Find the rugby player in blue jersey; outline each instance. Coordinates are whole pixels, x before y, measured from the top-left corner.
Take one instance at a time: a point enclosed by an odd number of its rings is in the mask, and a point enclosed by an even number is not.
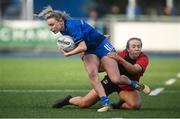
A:
[[[146,85],[140,84],[136,81],[130,80],[124,76],[120,76],[120,75],[117,63],[114,59],[107,56],[109,52],[115,52],[115,50],[108,39],[103,35],[98,32],[83,20],[71,19],[70,19],[66,13],[59,11],[55,11],[49,6],[40,13],[39,16],[43,16],[46,19],[51,31],[56,34],[56,33],[60,32],[64,35],[68,35],[72,37],[77,47],[76,48],[72,50],[67,52],[62,49],[60,50],[65,56],[69,56],[84,52],[84,57],[82,58],[87,72],[92,86],[100,98],[103,103],[103,107],[97,110],[98,112],[102,112],[110,110],[110,100],[109,100],[99,79],[98,72],[99,67],[101,62],[107,74],[113,83],[118,84],[125,84],[131,86],[132,88],[139,89],[142,91],[147,92]]]

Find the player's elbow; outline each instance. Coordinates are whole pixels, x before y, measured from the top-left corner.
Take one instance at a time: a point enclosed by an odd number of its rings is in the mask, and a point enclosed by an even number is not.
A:
[[[83,41],[79,43],[78,47],[81,52],[83,52],[87,50],[87,47],[84,41]]]
[[[134,64],[130,71],[131,74],[138,74],[142,72],[142,69],[140,65],[136,64]]]
[[[84,52],[87,50],[87,46],[83,46],[82,48],[81,46],[81,51]]]

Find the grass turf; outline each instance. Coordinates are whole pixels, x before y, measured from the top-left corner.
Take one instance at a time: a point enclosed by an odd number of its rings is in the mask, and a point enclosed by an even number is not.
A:
[[[156,96],[147,96],[141,93],[143,105],[141,109],[136,111],[122,110],[113,110],[106,113],[97,113],[96,110],[101,106],[100,102],[93,106],[87,109],[80,109],[74,106],[67,106],[61,109],[52,109],[51,107],[55,100],[68,94],[75,96],[80,95],[84,96],[85,92],[35,92],[37,93],[29,92],[18,93],[12,92],[0,92],[0,118],[54,118],[85,118],[89,117],[93,118],[119,118],[124,117],[128,118],[135,117],[144,117],[142,118],[157,117],[159,118],[164,117],[168,118],[180,117],[180,99],[179,101],[180,95],[180,79],[175,77],[180,71],[180,59],[169,58],[165,59],[159,58],[151,58],[149,66],[141,81],[149,85],[153,89],[161,87],[165,88],[164,92]],[[43,90],[54,89],[59,89],[63,90],[65,89],[78,90],[80,89],[85,90],[91,89],[89,81],[82,62],[78,59],[74,58],[0,58],[0,90],[9,89],[18,90],[35,90],[39,89]],[[164,82],[171,78],[176,78],[177,80],[174,85],[166,86]],[[114,102],[119,98],[114,94],[110,96],[111,101]],[[104,77],[102,73],[100,77]]]

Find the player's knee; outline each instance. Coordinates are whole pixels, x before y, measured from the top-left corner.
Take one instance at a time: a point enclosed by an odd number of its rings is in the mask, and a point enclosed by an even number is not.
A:
[[[92,70],[88,72],[88,74],[91,80],[97,79],[98,77],[98,73],[95,71]]]
[[[141,104],[139,103],[131,103],[130,105],[129,103],[129,108],[135,110],[137,110],[141,108]]]
[[[114,77],[109,79],[115,84],[120,84],[121,82],[120,77]]]

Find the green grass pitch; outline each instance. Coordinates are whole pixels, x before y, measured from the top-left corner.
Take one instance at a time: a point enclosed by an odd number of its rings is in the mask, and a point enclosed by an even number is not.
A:
[[[52,109],[51,107],[54,101],[69,94],[73,96],[77,96],[79,95],[83,96],[86,92],[82,91],[91,89],[91,87],[86,73],[83,64],[81,60],[77,58],[65,58],[59,57],[57,58],[0,58],[0,118],[128,118],[137,117],[149,118],[153,117],[162,118],[171,118],[180,117],[180,78],[176,77],[177,73],[180,73],[180,58],[151,58],[149,66],[146,72],[141,81],[149,85],[153,89],[160,88],[164,88],[163,92],[156,96],[148,96],[141,93],[143,105],[141,109],[136,111],[130,110],[113,110],[108,112],[102,113],[97,113],[96,110],[101,106],[100,102],[89,108],[85,109],[81,109],[77,107],[73,106],[67,106],[61,109]],[[30,90],[62,90],[60,92],[26,92]],[[171,85],[165,85],[165,82],[171,78],[176,78],[176,82]],[[118,99],[117,95],[115,93],[110,96],[111,101],[114,102]],[[3,92],[3,90],[13,90],[9,92]],[[64,91],[68,89],[72,91],[69,92]],[[101,74],[100,78],[101,77],[105,74]],[[77,92],[70,92],[75,90]],[[17,91],[24,91],[25,92],[19,92]]]

